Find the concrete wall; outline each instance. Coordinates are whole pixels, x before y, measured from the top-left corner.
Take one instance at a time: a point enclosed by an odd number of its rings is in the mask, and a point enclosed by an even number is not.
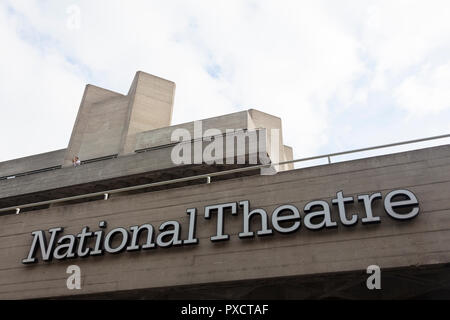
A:
[[[293,151],[292,147],[284,145],[283,146],[283,150],[281,162],[293,160]],[[281,171],[289,170],[293,170],[294,168],[294,163],[290,163],[290,164],[281,165]]]
[[[120,154],[127,154],[136,151],[136,144],[137,134],[144,131],[154,129],[170,126],[172,117],[175,89],[175,83],[143,72],[138,72],[128,94],[130,98],[128,114],[125,130],[122,137]]]
[[[262,128],[266,129],[266,144],[264,152],[267,152],[272,161],[276,163],[283,161],[293,160],[293,155],[292,148],[283,144],[282,127],[281,119],[272,115],[253,109],[230,114],[201,120],[201,134],[206,135],[207,130],[212,129],[220,130],[223,134],[228,129],[244,129],[253,130]],[[143,132],[138,134],[135,150],[151,148],[166,145],[173,143],[171,136],[174,131],[178,129],[184,129],[188,131],[191,138],[194,139],[194,122],[190,122],[181,124]],[[278,130],[278,137],[274,136],[277,140],[275,144],[279,146],[272,151],[272,130]],[[279,170],[288,170],[293,169],[293,164],[288,164],[275,168]]]
[[[0,177],[40,169],[61,165],[64,157],[66,171],[54,173],[58,180],[62,181],[68,178],[62,174],[68,172],[72,175],[75,171],[71,171],[71,159],[77,154],[83,161],[121,153],[120,140],[126,138],[126,127],[128,112],[135,109],[128,106],[130,98],[92,85],[88,85],[76,120],[68,148],[64,149],[0,163]],[[275,128],[280,130],[279,145],[280,161],[292,160],[292,148],[283,145],[281,133],[281,119],[255,110],[249,110],[201,120],[202,134],[210,129],[218,129],[225,133],[227,129],[246,129],[267,128],[269,133],[266,138],[267,143],[265,151],[270,154],[271,139],[269,130]],[[194,121],[177,125],[139,132],[135,134],[128,151],[132,154],[136,150],[156,147],[171,144],[171,136],[173,131],[180,128],[186,129],[194,139]],[[19,182],[44,187],[49,176],[33,176]],[[8,188],[16,189],[15,183],[6,186],[6,182],[0,182],[0,190],[7,191],[3,195],[9,195]],[[170,153],[166,153],[166,158],[159,154],[151,156],[157,158],[160,163],[167,163],[170,158]],[[111,160],[106,162],[101,164],[93,165],[94,171],[102,173],[101,166],[110,167]],[[293,164],[282,166],[282,170],[293,169]],[[159,125],[163,125],[168,119],[164,119]],[[152,113],[149,109],[146,114],[151,115]],[[125,161],[127,166],[129,161],[128,157]],[[143,125],[137,125],[138,128],[143,128]],[[145,168],[150,171],[153,168]],[[155,122],[154,126],[158,126]]]
[[[25,157],[8,161],[0,162],[0,177],[10,176],[11,175],[33,171],[61,165],[61,160],[62,160],[67,149],[62,149],[53,151]]]
[[[88,160],[118,154],[126,154],[134,152],[137,133],[151,129],[169,126],[172,117],[175,83],[143,72],[137,72],[127,95],[124,95],[91,85],[87,85],[84,93],[68,147],[64,159],[64,166],[70,166],[74,156],[79,156],[81,160]]]
[[[83,160],[91,159],[118,154],[120,146],[119,142],[121,138],[124,127],[126,115],[128,110],[127,107],[128,101],[127,97],[117,97],[112,99],[95,103],[91,108],[84,121],[86,127],[83,133],[80,149],[77,153],[72,150],[72,153],[79,156]]]
[[[254,176],[207,184],[113,198],[109,200],[63,206],[17,215],[0,216],[0,298],[34,298],[110,292],[125,290],[257,279],[266,279],[284,276],[302,276],[358,270],[362,272],[371,264],[378,264],[382,269],[413,266],[425,266],[450,263],[450,145],[284,172],[271,176]],[[374,214],[381,217],[381,224],[363,226],[360,221],[355,227],[344,227],[339,223],[338,228],[315,231],[308,230],[302,225],[297,232],[287,235],[278,234],[254,239],[238,239],[237,234],[242,231],[242,212],[237,216],[226,216],[225,231],[231,235],[229,242],[213,243],[208,238],[215,233],[216,219],[207,220],[203,218],[203,206],[234,201],[249,200],[252,208],[264,208],[268,213],[281,204],[294,204],[301,210],[307,201],[321,199],[329,201],[341,189],[347,197],[363,193],[381,192],[384,197],[389,191],[405,187],[416,194],[420,204],[420,214],[411,221],[395,221],[384,213],[381,201],[375,202]],[[65,227],[65,233],[76,234],[86,225],[97,231],[98,221],[107,220],[108,230],[120,226],[125,227],[150,223],[157,227],[164,221],[174,219],[182,222],[182,237],[186,238],[188,218],[185,212],[189,208],[198,208],[197,245],[133,252],[46,263],[40,262],[34,265],[24,265],[20,262],[28,253],[31,243],[31,231],[60,226]],[[69,291],[66,287],[66,267],[75,263],[82,269],[82,290]],[[348,211],[362,216],[361,207],[349,206]],[[337,220],[336,208],[332,208],[333,219]],[[254,222],[252,230],[259,226]]]
[[[194,122],[188,122],[190,123],[185,123],[143,132],[138,135],[137,142],[135,148],[137,150],[156,147],[173,143],[171,139],[172,132],[178,129],[184,129],[188,131],[193,140],[194,138]],[[202,131],[202,135],[206,130],[213,129],[220,129],[224,134],[226,129],[248,129],[248,114],[246,110],[239,112],[211,118],[200,120]]]
[[[119,146],[117,141],[122,133],[125,122],[125,116],[124,111],[127,107],[127,97],[115,92],[91,85],[87,85],[83,96],[65,156],[61,161],[66,166],[72,165],[72,160],[74,156],[78,156],[82,159],[96,158],[102,155],[105,156],[117,153]],[[96,141],[92,139],[102,139],[103,145],[99,148]],[[113,106],[111,112],[108,111],[110,105]]]
[[[41,193],[51,190],[89,183],[94,183],[116,178],[165,170],[175,178],[180,178],[188,175],[182,171],[175,174],[173,170],[183,165],[174,164],[171,159],[172,147],[168,147],[152,150],[146,152],[129,154],[110,159],[84,164],[77,167],[69,166],[56,170],[34,174],[16,178],[17,179],[0,180],[0,201],[5,198],[34,193]],[[191,163],[194,163],[194,155],[193,146],[190,142],[188,146],[192,149],[191,156]],[[202,146],[203,151],[210,142],[204,141]],[[16,205],[23,204],[18,202]]]
[[[278,117],[253,109],[248,110],[249,118],[249,129],[259,128],[263,128],[267,129],[267,140],[268,142],[267,146],[268,154],[272,162],[276,163],[284,161],[293,160],[292,148],[283,145],[282,120]],[[288,170],[293,169],[293,164],[287,164],[289,165],[276,166],[274,169],[278,171]],[[273,139],[277,139],[277,141],[272,141]],[[278,144],[278,148],[276,147]]]
[[[0,177],[61,165],[66,168],[72,165],[72,160],[76,155],[83,161],[117,155],[122,156],[132,154],[137,150],[170,144],[172,131],[179,128],[187,129],[194,139],[194,122],[171,126],[175,89],[175,83],[138,70],[127,95],[125,95],[92,85],[87,85],[84,92],[67,149],[0,163]],[[202,120],[202,133],[209,129],[219,129],[225,133],[226,129],[249,129],[262,128],[271,129],[275,128],[280,130],[279,143],[279,151],[271,157],[279,153],[280,157],[272,161],[289,160],[293,157],[288,149],[284,147],[281,130],[281,119],[256,110],[252,109],[218,117]],[[269,156],[271,141],[270,136],[267,137]],[[35,177],[27,182],[36,183],[39,177]],[[166,161],[170,158],[163,159],[159,157],[159,161]]]

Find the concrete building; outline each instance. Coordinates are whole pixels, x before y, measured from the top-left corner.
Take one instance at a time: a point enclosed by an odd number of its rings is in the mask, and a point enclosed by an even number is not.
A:
[[[86,87],[67,148],[0,163],[0,299],[52,298],[205,298],[294,298],[450,298],[450,292],[450,144],[436,147],[294,170],[293,163],[275,164],[292,160],[292,149],[284,145],[280,118],[253,109],[202,120],[199,137],[197,121],[171,126],[175,89],[175,83],[138,71],[126,95],[90,85]],[[367,288],[367,268],[373,264],[381,268],[381,290]],[[81,271],[81,289],[68,289],[66,268],[77,265]],[[177,129],[192,137],[182,142],[184,163],[174,162],[174,150],[181,145],[172,139]],[[198,151],[204,156],[215,142],[213,164],[197,159]],[[73,166],[74,156],[80,157],[81,165]],[[246,160],[239,163],[239,153]]]

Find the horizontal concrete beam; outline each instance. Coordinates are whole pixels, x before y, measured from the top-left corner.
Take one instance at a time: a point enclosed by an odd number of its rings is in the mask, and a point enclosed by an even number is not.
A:
[[[2,162],[0,162],[0,178],[16,174],[34,171],[51,167],[62,165],[63,160],[66,149],[62,149],[53,151],[30,156],[25,157]]]
[[[6,180],[0,180],[0,204],[2,200],[32,194],[36,196],[47,191],[90,184],[96,184],[104,181],[147,173],[156,172],[159,174],[164,171],[173,178],[183,177],[188,174],[182,170],[184,164],[176,164],[171,161],[173,146],[150,150],[149,151],[120,156],[116,158],[87,163],[77,167],[70,166],[59,169]],[[191,150],[191,157],[190,164],[203,165],[195,163],[194,142],[188,142],[184,145]],[[255,155],[256,164],[260,163],[258,156],[258,152],[266,153],[265,149],[266,143],[262,140],[262,144],[263,148],[258,149]],[[247,157],[253,154],[249,148],[248,140],[244,140],[246,145],[245,154]],[[264,130],[255,131],[256,137],[260,136],[264,140],[266,135]],[[214,171],[221,169],[207,164],[203,164],[207,172],[210,169]],[[204,141],[201,145],[203,151],[212,142]],[[245,138],[246,133],[240,132],[235,134],[236,140],[239,137]],[[3,206],[24,204],[17,199],[17,204],[8,203]],[[235,143],[233,153],[237,156],[237,143]],[[228,164],[226,160],[226,154],[224,150],[224,165]],[[240,165],[235,161],[229,164]]]
[[[194,122],[189,122],[162,128],[146,131],[138,134],[135,150],[150,148],[165,145],[172,143],[171,136],[174,131],[178,129],[184,129],[188,131],[192,138],[194,138]],[[245,129],[249,128],[248,117],[247,111],[243,111],[239,112],[216,117],[204,119],[200,120],[201,124],[201,134],[210,129],[216,129],[221,130],[224,134],[226,129]]]

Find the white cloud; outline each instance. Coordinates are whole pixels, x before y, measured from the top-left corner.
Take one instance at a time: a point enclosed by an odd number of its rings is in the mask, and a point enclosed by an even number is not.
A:
[[[21,38],[20,33],[25,32],[22,25],[15,17],[6,14],[5,10],[0,10],[0,38],[3,43],[2,56],[0,60],[0,98],[1,112],[0,141],[1,159],[6,159],[25,156],[65,147],[70,136],[70,131],[66,128],[71,128],[76,114],[76,105],[80,102],[83,88],[82,84],[85,80],[80,74],[77,67],[67,62],[61,54],[52,48],[34,46]]]
[[[448,123],[441,119],[448,114],[448,93],[450,54],[450,3],[446,1],[282,1],[129,1],[53,1],[15,0],[0,6],[0,36],[9,47],[0,64],[0,102],[3,116],[14,120],[0,128],[0,134],[8,137],[12,129],[16,133],[9,139],[0,139],[3,159],[66,147],[84,86],[89,83],[126,93],[136,70],[142,70],[175,81],[177,85],[174,113],[174,123],[196,120],[250,108],[256,108],[283,118],[285,143],[293,146],[296,157],[351,148],[359,143],[374,144],[390,142],[397,134],[399,139],[415,138],[418,133],[414,128],[425,118],[434,125],[422,126],[421,137],[450,129]],[[68,28],[68,7],[74,4],[80,8],[80,28]],[[379,126],[366,125],[364,114],[369,114]]]
[[[400,86],[396,89],[395,93],[399,106],[407,110],[414,116],[421,116],[425,114],[433,113],[435,114],[450,108],[450,61],[449,63],[433,68],[429,65],[425,65],[419,72],[408,77],[404,80]]]

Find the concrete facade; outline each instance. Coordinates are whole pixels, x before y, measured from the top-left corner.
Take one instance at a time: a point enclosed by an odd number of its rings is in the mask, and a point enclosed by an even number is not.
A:
[[[173,82],[142,72],[137,72],[127,95],[125,95],[87,84],[81,103],[68,146],[64,149],[0,163],[0,188],[0,204],[7,198],[27,194],[32,194],[38,197],[40,192],[46,192],[66,186],[97,182],[128,175],[150,172],[176,167],[170,160],[171,133],[177,129],[186,129],[194,137],[194,122],[171,126],[175,87]],[[287,146],[283,145],[281,120],[277,117],[252,109],[231,114],[202,120],[202,135],[212,129],[220,130],[224,133],[228,130],[260,131],[266,130],[265,143],[261,151],[266,153],[274,162],[292,160],[292,150]],[[103,160],[101,164],[90,164],[80,168],[75,172],[71,170],[73,156],[77,156],[84,162]],[[277,129],[280,134],[277,137],[278,151],[272,155],[270,130]],[[50,168],[62,170],[44,174],[38,174]],[[5,180],[16,175],[24,175],[21,180]],[[143,149],[159,149],[163,150],[150,150],[151,153],[139,154]],[[291,164],[281,166],[280,171],[292,168]],[[116,172],[110,174],[108,168]],[[144,161],[144,167],[139,166]],[[243,135],[237,132],[237,136]],[[37,173],[32,175],[27,173]]]
[[[77,295],[105,294],[133,290],[172,288],[183,286],[207,286],[224,285],[241,281],[254,280],[260,285],[260,281],[289,277],[300,279],[305,276],[363,272],[368,265],[376,264],[385,269],[436,267],[450,263],[450,145],[303,169],[281,172],[273,176],[253,176],[200,185],[112,198],[108,200],[61,206],[17,215],[0,216],[0,233],[2,237],[0,252],[0,298],[15,298],[59,297]],[[374,204],[373,214],[381,217],[381,224],[346,227],[340,224],[336,229],[313,231],[300,227],[299,231],[288,235],[278,234],[250,239],[238,239],[237,234],[242,231],[242,215],[225,217],[225,232],[230,234],[230,240],[214,244],[209,239],[215,232],[215,219],[205,220],[202,212],[206,205],[244,200],[249,200],[252,208],[264,208],[268,213],[281,204],[290,203],[301,209],[307,201],[318,199],[330,200],[342,189],[347,197],[363,193],[381,192],[384,197],[391,189],[406,188],[415,193],[419,201],[420,213],[417,218],[409,221],[397,221],[387,216],[380,200]],[[171,218],[182,222],[182,237],[187,238],[188,208],[197,208],[199,245],[157,249],[138,252],[125,252],[119,255],[107,254],[101,257],[76,258],[63,261],[42,262],[32,265],[22,265],[21,260],[26,257],[32,240],[31,232],[59,226],[65,226],[65,233],[77,234],[85,225],[96,231],[100,220],[108,220],[108,230],[120,226],[125,227],[150,223],[156,226]],[[79,265],[83,273],[82,290],[70,291],[65,287],[66,267],[72,264]],[[360,219],[363,212],[360,207],[349,206],[349,214],[357,213]],[[259,230],[259,222],[257,218],[252,223],[251,230]],[[336,208],[332,207],[332,217],[336,219]]]
[[[61,161],[66,153],[66,149],[62,149],[35,155],[21,158],[2,162],[0,162],[0,176],[5,178],[16,175],[22,173],[31,172],[47,168],[61,166]]]
[[[175,84],[170,81],[142,72],[137,72],[127,95],[124,95],[87,84],[83,97],[66,154],[64,158],[64,165],[69,167],[74,156],[78,156],[82,159],[90,159],[119,154],[125,154],[134,152],[137,133],[151,129],[169,126],[172,118]]]
[[[36,206],[17,215],[13,210],[0,213],[0,299],[59,298],[268,298],[390,298],[417,297],[425,294],[450,298],[450,278],[447,266],[450,262],[450,145],[293,170],[292,164],[283,165],[275,175],[260,175],[259,170],[232,174],[193,183],[183,183],[114,194],[106,200],[101,197]],[[249,164],[175,164],[170,160],[173,144],[170,138],[174,129],[185,129],[193,136],[194,122],[170,126],[176,84],[138,71],[127,96],[90,85],[86,88],[68,148],[47,153],[0,163],[0,201],[0,209],[20,207],[20,205],[186,177],[244,167]],[[118,227],[127,228],[149,224],[155,227],[155,238],[166,221],[178,221],[181,227],[181,240],[189,239],[191,222],[189,212],[195,208],[197,244],[168,247],[157,246],[149,250],[45,261],[41,249],[36,251],[37,263],[23,264],[30,251],[34,231],[44,231],[49,241],[49,228],[62,227],[61,235],[77,235],[85,226],[94,232],[100,230],[99,223],[106,220],[105,234]],[[227,115],[203,120],[203,129],[243,129],[234,133],[241,138],[249,132],[256,132],[264,147],[262,154],[274,162],[292,160],[292,148],[283,144],[282,119],[251,109]],[[392,190],[410,190],[417,197],[419,214],[411,220],[395,220],[386,210],[385,200]],[[261,209],[269,215],[268,226],[274,232],[270,235],[239,238],[244,229],[244,209],[241,201],[249,201],[249,210]],[[305,205],[316,200],[326,201],[330,208],[330,216],[337,227],[313,231],[307,228]],[[278,208],[286,204],[299,209],[299,227],[292,234],[278,232],[272,218]],[[217,232],[217,213],[206,219],[206,207],[224,203],[236,203],[236,214],[224,213],[224,233],[229,235],[229,240],[215,242],[210,240]],[[369,292],[365,287],[366,267],[376,264],[386,273],[383,292]],[[357,222],[351,226],[343,225],[341,211],[332,203],[339,191],[356,201],[346,204],[347,216],[357,215]],[[380,218],[380,224],[362,224],[367,212],[357,195],[379,193],[381,197],[371,203],[373,215]],[[82,269],[82,290],[68,290],[66,267],[76,264]],[[252,232],[264,229],[262,220],[257,214],[248,221]],[[84,162],[80,167],[71,167],[72,155],[79,155]],[[121,244],[119,236],[111,241],[113,248]],[[209,139],[201,139],[201,149],[205,151]],[[195,139],[187,142],[189,148],[195,144]],[[88,246],[95,246],[94,239],[89,239]],[[247,144],[246,157],[252,156]]]

